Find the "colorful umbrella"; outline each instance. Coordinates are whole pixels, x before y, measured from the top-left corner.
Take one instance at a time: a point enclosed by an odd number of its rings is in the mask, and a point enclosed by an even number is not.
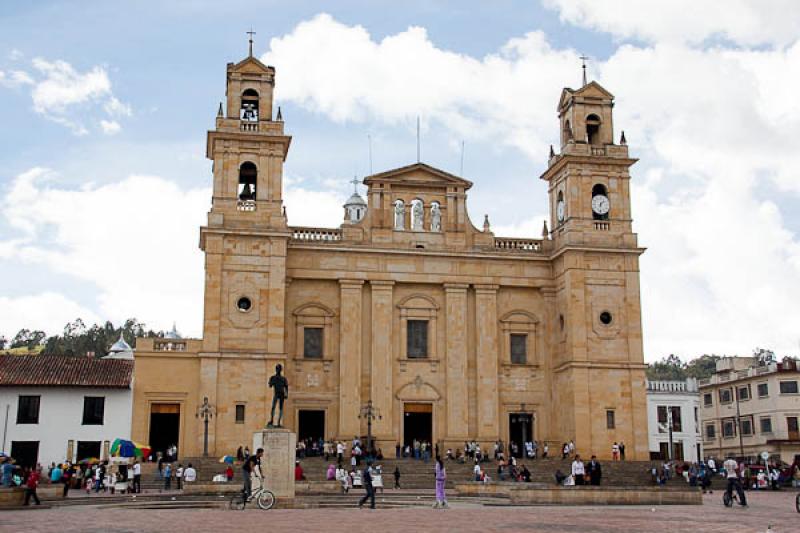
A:
[[[88,458],[81,459],[78,463],[81,464],[88,464],[86,465],[96,464],[100,462],[98,458],[92,457]]]
[[[226,456],[221,457],[219,461],[221,463],[233,464],[235,459],[233,458],[235,457],[228,455],[224,455]]]
[[[151,454],[151,449],[148,445],[144,445],[131,441],[120,439],[115,439],[111,447],[110,452],[112,456],[121,457],[135,457],[146,458]]]

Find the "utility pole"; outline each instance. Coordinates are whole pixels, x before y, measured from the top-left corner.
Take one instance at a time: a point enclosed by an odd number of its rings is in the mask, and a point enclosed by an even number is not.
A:
[[[672,410],[670,406],[667,406],[667,420],[669,440],[668,453],[668,458],[671,463],[673,460],[673,425]]]
[[[744,462],[743,438],[742,433],[741,420],[739,400],[739,390],[738,386],[734,385],[733,390],[735,400],[736,408],[736,423],[739,441],[740,460]]]
[[[208,432],[209,420],[214,416],[215,409],[209,402],[208,397],[204,397],[202,405],[198,407],[198,410],[196,414],[196,418],[202,418],[204,423],[204,444],[203,457],[208,457]]]
[[[378,409],[373,404],[371,398],[365,405],[361,407],[358,418],[367,420],[368,433],[367,438],[367,455],[371,454],[374,450],[372,434],[372,420],[381,420],[382,418]]]

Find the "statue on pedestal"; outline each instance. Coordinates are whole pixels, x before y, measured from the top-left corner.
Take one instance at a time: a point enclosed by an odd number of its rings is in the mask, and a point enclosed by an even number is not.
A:
[[[281,427],[283,416],[284,402],[288,395],[288,381],[286,377],[282,375],[282,365],[278,364],[275,368],[276,372],[275,375],[271,376],[268,383],[269,387],[274,388],[274,393],[271,410],[271,417],[267,427]],[[279,403],[279,414],[277,426],[274,423],[275,408],[277,403]]]

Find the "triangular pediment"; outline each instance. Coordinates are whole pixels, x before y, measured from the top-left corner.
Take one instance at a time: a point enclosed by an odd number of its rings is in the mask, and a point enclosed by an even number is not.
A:
[[[228,72],[233,72],[255,74],[262,74],[272,72],[273,68],[266,65],[255,57],[249,56],[238,63],[229,65]]]
[[[466,190],[472,186],[472,182],[447,172],[423,163],[415,163],[410,165],[371,175],[364,178],[363,183],[368,186],[373,183],[380,182],[420,187],[431,187],[454,186],[462,188]]]
[[[578,96],[586,98],[614,100],[614,96],[599,84],[595,81],[591,81],[586,85],[577,90],[569,88],[564,88],[562,91],[558,107],[559,110],[564,108],[572,98]]]

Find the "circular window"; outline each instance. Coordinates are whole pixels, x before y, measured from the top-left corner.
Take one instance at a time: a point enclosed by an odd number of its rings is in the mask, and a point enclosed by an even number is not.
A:
[[[241,297],[237,302],[237,308],[242,312],[246,312],[250,310],[252,305],[251,301],[249,298],[245,297]]]
[[[559,315],[559,320],[560,328],[563,332],[565,324],[565,320],[563,314],[561,315]]]
[[[605,325],[609,325],[612,321],[613,318],[610,312],[606,311],[605,311],[600,314],[600,319],[601,323]]]

